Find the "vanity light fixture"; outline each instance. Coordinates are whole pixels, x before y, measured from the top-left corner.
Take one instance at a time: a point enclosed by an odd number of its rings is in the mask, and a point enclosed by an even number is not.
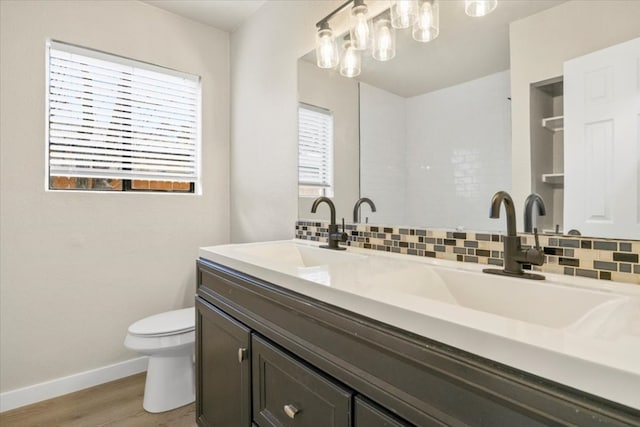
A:
[[[439,0],[425,0],[421,2],[418,13],[418,17],[413,25],[412,35],[415,40],[421,42],[428,42],[434,40],[439,34]]]
[[[379,61],[386,61],[390,60],[395,56],[396,50],[396,40],[395,29],[392,25],[392,22],[388,14],[382,14],[374,23],[374,33],[372,49],[372,54],[373,58]]]
[[[359,75],[361,71],[361,61],[360,52],[355,49],[353,45],[353,41],[346,37],[345,40],[341,58],[340,63],[340,74],[346,77],[350,78],[355,77]]]
[[[465,0],[465,10],[466,14],[472,17],[481,17],[486,15],[492,12],[497,6],[497,0]]]
[[[371,44],[371,39],[372,31],[370,17],[368,12],[368,8],[364,2],[364,0],[353,0],[353,7],[351,8],[350,19],[350,36],[352,43],[352,47],[357,50],[365,50],[369,48]]]
[[[390,7],[372,19],[364,0],[347,0],[341,5],[317,23],[316,46],[316,61],[318,67],[332,69],[342,64],[339,68],[341,75],[349,77],[354,77],[360,74],[361,66],[361,51],[371,49],[371,54],[375,60],[384,61],[392,59],[396,53],[395,29],[402,29],[412,27],[412,35],[415,40],[422,42],[432,41],[439,36],[439,0],[392,0]],[[349,18],[350,22],[349,39],[340,55],[329,21],[336,15],[347,9],[351,5]],[[465,0],[465,12],[471,16],[483,16],[494,10],[497,5],[497,0]]]
[[[418,5],[418,0],[396,0],[392,2],[390,10],[391,23],[395,29],[405,29],[411,27],[414,23],[417,17]]]
[[[318,31],[316,35],[316,56],[317,66],[320,68],[329,69],[334,68],[338,65],[339,59],[337,46],[331,29],[327,20],[318,23]]]

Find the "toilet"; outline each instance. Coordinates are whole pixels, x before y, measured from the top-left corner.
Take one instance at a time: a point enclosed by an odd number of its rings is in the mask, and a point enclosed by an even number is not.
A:
[[[191,307],[162,313],[150,316],[135,322],[128,329],[124,344],[127,348],[149,357],[144,394],[143,407],[148,412],[155,413],[167,411],[190,403],[195,400],[195,374],[193,361],[195,344],[195,308]]]

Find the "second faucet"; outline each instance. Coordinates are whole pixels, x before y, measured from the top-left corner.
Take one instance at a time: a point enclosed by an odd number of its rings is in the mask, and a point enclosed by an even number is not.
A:
[[[367,203],[370,207],[372,212],[376,212],[376,207],[373,201],[370,199],[366,197],[361,197],[356,203],[353,210],[353,222],[357,224],[358,223],[360,222],[359,215],[359,211],[360,207],[363,203]]]

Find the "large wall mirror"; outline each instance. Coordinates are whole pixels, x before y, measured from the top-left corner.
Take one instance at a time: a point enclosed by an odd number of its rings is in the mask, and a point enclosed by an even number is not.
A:
[[[518,229],[522,232],[524,203],[530,192],[542,195],[548,212],[533,224],[547,232],[578,230],[584,235],[640,240],[640,41],[632,42],[640,36],[640,2],[601,0],[500,1],[495,11],[479,19],[465,15],[463,0],[440,1],[440,35],[428,44],[412,40],[411,30],[396,30],[396,57],[383,63],[363,54],[361,75],[352,79],[344,77],[336,70],[318,69],[313,51],[298,60],[298,101],[329,110],[334,120],[333,198],[339,219],[351,221],[354,204],[359,197],[372,198],[378,210],[372,213],[366,204],[361,209],[360,221],[388,225],[497,231],[505,228],[504,217],[498,221],[487,217],[491,196],[498,190],[510,191],[516,204]],[[593,96],[608,97],[607,90],[618,91],[617,65],[600,51],[618,45],[630,45],[618,55],[626,59],[628,85],[622,90],[627,98],[617,103],[629,128],[624,145],[605,135],[620,134],[619,129],[602,125],[609,118],[572,115],[573,129],[564,128],[565,105],[580,111],[585,90]],[[328,218],[328,209],[310,214],[313,197],[299,197],[300,219]],[[623,224],[612,224],[624,216]]]

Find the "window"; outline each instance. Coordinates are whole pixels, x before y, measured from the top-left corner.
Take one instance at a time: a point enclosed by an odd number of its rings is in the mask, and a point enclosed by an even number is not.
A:
[[[300,104],[298,109],[299,155],[298,169],[299,177],[299,197],[315,197],[322,196],[333,197],[333,116],[331,112],[325,109],[305,104]]]
[[[47,145],[48,189],[56,190],[159,191],[182,192],[194,192],[198,190],[200,165],[200,111],[201,93],[199,77],[148,64],[71,45],[50,41],[47,50]]]

